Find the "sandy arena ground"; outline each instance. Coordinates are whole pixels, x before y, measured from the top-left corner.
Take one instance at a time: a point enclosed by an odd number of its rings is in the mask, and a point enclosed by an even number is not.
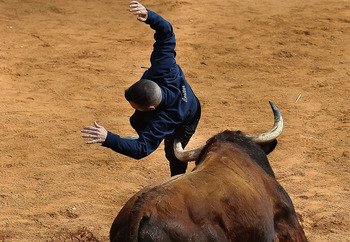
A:
[[[87,146],[79,133],[83,126],[92,125],[95,120],[112,132],[122,135],[135,135],[127,120],[133,111],[123,97],[124,90],[143,74],[142,66],[148,66],[153,42],[153,31],[128,12],[129,1],[113,0],[0,0],[0,182],[0,241],[73,241],[107,241],[112,221],[125,202],[142,187],[169,176],[168,164],[163,152],[163,144],[147,158],[134,160],[97,145]],[[249,134],[264,132],[271,128],[274,119],[268,103],[271,99],[279,108],[285,120],[285,129],[278,140],[279,144],[269,158],[278,180],[291,196],[302,225],[309,241],[350,241],[350,173],[349,165],[350,149],[350,0],[297,0],[291,1],[269,0],[226,1],[208,0],[197,1],[187,0],[158,1],[147,0],[142,3],[172,23],[177,37],[177,59],[202,104],[203,112],[199,126],[188,147],[193,148],[202,145],[213,135],[226,129],[241,130]]]

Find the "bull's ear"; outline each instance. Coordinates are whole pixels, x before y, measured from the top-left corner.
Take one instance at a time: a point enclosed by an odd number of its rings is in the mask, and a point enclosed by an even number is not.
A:
[[[272,152],[275,148],[277,144],[278,143],[276,139],[271,142],[266,144],[260,145],[263,150],[265,153],[267,155]]]

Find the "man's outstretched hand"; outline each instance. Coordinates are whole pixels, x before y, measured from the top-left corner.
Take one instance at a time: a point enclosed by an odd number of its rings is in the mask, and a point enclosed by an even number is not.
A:
[[[86,138],[94,139],[85,143],[89,144],[100,143],[104,143],[106,139],[107,135],[107,131],[104,127],[100,126],[95,120],[94,125],[96,127],[91,126],[87,126],[83,128],[84,129],[80,131],[83,133],[87,133],[89,135],[84,135],[81,137]]]
[[[130,4],[130,12],[133,12],[134,15],[138,15],[137,19],[142,22],[144,22],[146,21],[148,16],[148,12],[146,8],[143,5],[136,1],[131,1]]]

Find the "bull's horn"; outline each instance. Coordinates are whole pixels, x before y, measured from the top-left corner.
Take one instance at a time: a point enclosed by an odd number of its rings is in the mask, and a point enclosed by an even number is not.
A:
[[[184,151],[184,150],[180,141],[179,140],[175,140],[174,143],[174,153],[177,159],[184,162],[193,161],[197,160],[201,151],[203,147],[198,148],[193,150],[188,151]]]
[[[279,110],[275,104],[273,102],[269,101],[270,104],[274,114],[274,124],[271,130],[265,133],[260,134],[256,135],[246,135],[246,137],[248,137],[252,139],[255,143],[261,144],[265,144],[270,142],[277,138],[281,133],[283,129],[283,119],[281,114]]]
[[[261,144],[263,144],[271,142],[277,138],[281,133],[283,129],[283,119],[281,114],[279,110],[275,104],[273,102],[269,101],[270,104],[274,114],[274,124],[271,130],[265,133],[256,135],[247,135],[245,136],[249,138],[256,143]],[[203,147],[198,148],[190,151],[184,151],[180,141],[175,139],[174,144],[174,152],[176,157],[180,160],[185,162],[197,160],[198,157]]]

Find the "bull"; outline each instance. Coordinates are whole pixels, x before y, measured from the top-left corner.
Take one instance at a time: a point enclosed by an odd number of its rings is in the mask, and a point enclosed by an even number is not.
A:
[[[291,199],[283,187],[279,184],[269,163],[267,156],[275,147],[277,143],[276,139],[283,130],[283,120],[280,112],[274,104],[270,102],[274,115],[274,124],[272,129],[265,133],[257,135],[246,135],[239,131],[225,131],[216,135],[207,141],[206,145],[191,151],[184,151],[180,142],[175,142],[174,147],[176,155],[180,160],[187,161],[196,160],[196,166],[191,172],[172,177],[163,182],[144,188],[132,197],[119,212],[111,227],[110,234],[110,239],[115,242],[158,241],[192,241],[197,242],[252,241],[308,241],[299,222]]]

